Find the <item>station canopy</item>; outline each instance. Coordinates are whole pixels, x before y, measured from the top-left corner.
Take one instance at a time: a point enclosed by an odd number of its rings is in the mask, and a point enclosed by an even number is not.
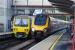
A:
[[[48,0],[48,1],[53,3],[51,4],[57,7],[58,7],[59,10],[65,12],[72,14],[73,14],[73,7],[72,6],[74,5],[74,1],[72,0]]]

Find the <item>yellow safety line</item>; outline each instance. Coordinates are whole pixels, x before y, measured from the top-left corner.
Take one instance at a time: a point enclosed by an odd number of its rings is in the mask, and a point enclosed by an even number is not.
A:
[[[56,39],[52,45],[53,46],[49,48],[49,50],[53,50],[55,45],[56,45],[59,40],[63,34],[61,36]]]

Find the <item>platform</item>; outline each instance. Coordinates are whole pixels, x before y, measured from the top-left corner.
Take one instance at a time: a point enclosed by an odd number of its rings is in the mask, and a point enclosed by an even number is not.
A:
[[[12,34],[11,33],[13,32],[1,32],[0,35]]]
[[[71,47],[70,47],[72,43],[71,38],[70,32],[68,31],[64,34],[63,35],[56,44],[53,45],[55,46],[51,46],[53,47],[48,50],[70,50]]]
[[[4,39],[10,37],[12,37],[12,32],[3,32],[1,33],[0,34],[0,39]]]
[[[66,34],[66,29],[63,30],[58,32],[52,35],[40,42],[29,49],[27,50],[53,50],[55,45],[57,44],[64,34]]]

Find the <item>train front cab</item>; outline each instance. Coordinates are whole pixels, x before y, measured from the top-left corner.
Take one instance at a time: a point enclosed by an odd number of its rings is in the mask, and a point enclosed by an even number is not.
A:
[[[14,18],[13,25],[13,32],[15,37],[18,38],[28,38],[30,35],[30,19],[26,17],[28,16],[25,17],[24,15],[24,17],[22,16],[23,17],[18,17]]]
[[[32,18],[32,26],[31,24],[32,32],[33,36],[34,34],[35,39],[44,37],[45,35],[49,35],[50,33],[51,28],[50,27],[51,23],[50,22],[50,17],[48,15],[44,14],[39,14],[35,16]]]

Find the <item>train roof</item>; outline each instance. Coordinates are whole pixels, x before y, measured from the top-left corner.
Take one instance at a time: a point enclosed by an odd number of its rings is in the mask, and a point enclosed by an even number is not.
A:
[[[19,16],[15,16],[15,18],[19,18],[28,19],[30,17],[27,15],[17,15]]]

